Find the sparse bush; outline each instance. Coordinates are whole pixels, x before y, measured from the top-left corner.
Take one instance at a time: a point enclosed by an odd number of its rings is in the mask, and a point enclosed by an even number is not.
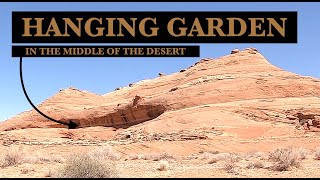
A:
[[[296,148],[298,149],[290,148],[279,148],[281,149],[277,149],[269,153],[269,159],[275,161],[283,161],[287,159],[291,159],[290,160],[295,162],[296,160],[300,160],[305,159],[307,154],[307,150],[303,148]]]
[[[165,160],[169,161],[170,160],[175,160],[176,158],[176,157],[167,153],[162,153],[158,154],[147,154],[142,156],[141,159],[146,160],[151,160],[156,161]]]
[[[156,169],[160,171],[166,171],[167,170],[169,165],[168,162],[169,161],[161,160],[160,160],[157,168]]]
[[[272,170],[277,171],[288,171],[290,168],[291,167],[289,163],[285,162],[279,162],[277,163],[272,166],[271,167]]]
[[[239,156],[233,153],[229,154],[230,153],[222,153],[220,154],[211,154],[211,156],[206,156],[209,157],[205,159],[209,159],[208,162],[208,164],[212,164],[222,160],[227,161],[234,162],[238,162],[240,159],[240,157],[237,157]]]
[[[33,164],[45,162],[54,162],[61,163],[64,161],[59,156],[45,155],[38,153],[35,155],[26,155],[21,148],[11,148],[4,153],[2,155],[0,158],[0,167],[5,167],[12,166],[25,163],[29,163]]]
[[[104,159],[109,160],[119,160],[121,157],[121,155],[117,153],[114,152],[111,146],[105,146],[107,147],[99,148],[91,152],[90,155],[95,157]]]
[[[52,155],[51,160],[52,162],[59,163],[63,163],[64,161],[61,157],[53,156]]]
[[[202,154],[201,155],[200,154],[199,159],[203,160],[207,160],[210,159],[208,160],[212,159],[212,157],[217,155],[218,154],[220,153],[217,151],[210,151],[206,152],[200,151],[202,152],[198,152]]]
[[[264,153],[259,151],[252,151],[247,153],[244,155],[244,157],[247,161],[248,160],[252,158],[260,158],[261,159],[264,155]]]
[[[264,167],[263,163],[258,161],[259,162],[253,162],[255,163],[251,162],[245,167],[248,169],[255,169],[264,168]]]
[[[106,163],[96,156],[92,156],[92,154],[86,153],[81,153],[79,154],[75,154],[71,156],[67,159],[66,163],[58,173],[54,174],[54,177],[63,178],[108,178],[117,177],[117,174],[112,163],[108,164]]]
[[[292,167],[300,167],[301,162],[301,158],[299,153],[297,152],[299,151],[294,150],[291,148],[281,148],[275,150],[269,154],[269,159],[276,162],[272,167],[271,165],[271,169],[277,171],[286,171],[288,170]]]
[[[300,147],[295,149],[294,149],[298,155],[298,158],[302,160],[305,159],[306,159],[307,153],[308,155],[308,150],[302,147]]]
[[[39,158],[38,156],[28,156],[24,158],[24,162],[27,163],[33,164],[42,163]]]
[[[230,173],[234,173],[235,172],[235,168],[236,166],[235,162],[227,161],[226,161],[223,166],[223,168],[226,172]]]
[[[229,154],[225,156],[224,161],[225,161],[223,165],[223,168],[226,172],[231,173],[235,173],[235,169],[237,166],[236,162],[237,162],[241,159],[235,154]]]
[[[22,164],[24,159],[24,155],[23,151],[19,148],[20,149],[14,148],[12,148],[10,149],[2,155],[0,165],[0,167],[4,167],[13,166],[18,164]]]
[[[317,148],[315,152],[315,158],[316,160],[320,160],[320,148]]]
[[[241,159],[237,154],[231,153],[230,154],[226,154],[224,157],[225,162],[226,161],[237,162]]]
[[[157,157],[157,155],[153,157],[154,162],[155,161],[166,160],[172,160],[176,159],[175,156],[171,155],[167,153],[163,153],[159,154]]]
[[[215,154],[207,157],[210,157],[208,159],[213,161],[217,160],[215,161],[219,161],[227,159],[230,155],[229,153],[222,153],[218,154]]]
[[[33,156],[29,156],[25,157],[24,162],[30,163],[33,164],[46,162],[47,163],[54,162],[58,163],[62,163],[63,161],[63,159],[61,157],[57,156],[47,155],[39,153]]]

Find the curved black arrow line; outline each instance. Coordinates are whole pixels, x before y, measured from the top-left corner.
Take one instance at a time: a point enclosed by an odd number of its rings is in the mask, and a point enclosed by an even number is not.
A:
[[[32,102],[29,97],[27,93],[24,85],[22,69],[22,57],[20,57],[20,79],[23,91],[25,95],[25,96],[32,107],[40,114],[46,118],[52,121],[60,124],[67,125],[69,129],[75,129],[78,125],[72,121],[71,122],[71,119],[69,123],[62,122],[54,119],[41,112]]]

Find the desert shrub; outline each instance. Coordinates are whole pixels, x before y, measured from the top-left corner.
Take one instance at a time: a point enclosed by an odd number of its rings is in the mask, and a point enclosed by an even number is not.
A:
[[[300,147],[292,150],[296,151],[297,155],[298,153],[298,158],[302,160],[305,159],[306,159],[307,153],[308,155],[308,150],[302,147]]]
[[[63,163],[64,162],[63,158],[62,158],[58,156],[51,156],[50,159],[51,162],[59,163]]]
[[[212,157],[217,155],[218,153],[219,155],[219,151],[211,151],[205,152],[201,151],[198,153],[201,153],[198,158],[198,159],[205,160],[209,160],[209,162],[211,158],[212,160]]]
[[[272,170],[277,171],[288,171],[290,168],[291,167],[289,163],[287,162],[279,162],[277,163],[272,166],[271,167]]]
[[[98,148],[91,152],[90,155],[98,158],[109,160],[119,160],[121,157],[121,155],[117,153],[114,152],[111,146],[106,146],[102,148]]]
[[[271,169],[277,171],[286,171],[290,169],[292,167],[300,167],[301,162],[301,158],[299,153],[297,152],[299,151],[294,150],[291,148],[282,148],[271,151],[269,155],[269,159],[275,162],[276,162],[272,167],[271,165]]]
[[[315,151],[315,158],[316,160],[320,160],[320,148],[317,148]]]
[[[275,161],[280,161],[284,160],[288,158],[292,160],[292,161],[298,159],[296,160],[301,160],[305,159],[308,152],[306,149],[299,147],[301,148],[293,148],[289,147],[291,148],[280,148],[273,151],[269,153],[269,159]]]
[[[24,154],[22,150],[17,148],[11,148],[3,154],[1,158],[0,165],[0,167],[4,167],[13,166],[18,164],[22,164],[24,159]]]
[[[143,154],[138,158],[145,160],[149,160],[154,159],[152,158],[156,155],[150,154]]]
[[[157,154],[147,154],[140,157],[141,159],[146,160],[151,160],[156,161],[165,160],[169,161],[170,160],[175,160],[176,158],[176,157],[167,153],[161,153]]]
[[[244,159],[248,160],[252,158],[258,158],[262,159],[264,155],[264,153],[259,151],[252,151],[250,152],[249,152],[244,155]]]
[[[25,157],[24,162],[33,164],[46,162],[47,163],[53,162],[58,163],[62,163],[63,161],[63,159],[61,157],[54,155],[55,156],[46,154],[38,153],[36,155],[30,156]]]
[[[157,168],[155,168],[159,171],[166,171],[167,170],[169,165],[168,161],[162,160],[160,160]]]
[[[241,158],[236,154],[232,153],[224,155],[224,160],[227,161],[236,162],[240,161]]]
[[[231,161],[227,161],[223,164],[223,168],[226,172],[231,173],[235,172],[236,164],[236,163]]]
[[[154,161],[167,160],[172,160],[176,159],[175,156],[171,155],[167,153],[161,153],[161,154],[154,156],[153,159]]]
[[[223,168],[226,172],[231,173],[235,173],[235,169],[237,166],[237,164],[236,163],[241,159],[235,154],[229,154],[225,156],[224,161]]]
[[[44,162],[40,160],[44,160],[43,159],[43,158],[40,158],[37,156],[28,156],[24,158],[24,162],[27,163],[34,164]],[[47,158],[44,158],[45,160],[47,160]]]
[[[78,153],[80,154],[75,154],[66,159],[66,163],[58,172],[53,175],[54,177],[63,178],[108,178],[117,177],[117,174],[114,168],[114,166],[111,162],[107,163],[96,156],[92,156],[92,154],[88,153]]]
[[[210,164],[215,163],[222,160],[228,159],[229,156],[234,156],[236,155],[231,155],[228,153],[223,153],[219,154],[211,154],[211,155],[206,157],[205,159],[209,159],[208,162]]]
[[[217,162],[222,160],[228,162],[237,162],[241,159],[237,154],[231,153],[232,154],[228,153],[223,153],[219,154],[211,154],[211,156],[208,156],[204,159],[208,159],[208,164],[210,164],[217,163]]]
[[[251,162],[245,167],[248,169],[255,169],[264,168],[264,167],[263,163],[258,161],[259,162]]]

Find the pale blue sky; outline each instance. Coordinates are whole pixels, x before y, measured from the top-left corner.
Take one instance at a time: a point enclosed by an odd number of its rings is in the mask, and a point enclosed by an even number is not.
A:
[[[11,58],[11,12],[14,11],[298,11],[298,44],[193,44],[200,45],[201,54],[200,58],[213,57],[213,58],[229,54],[232,49],[236,48],[243,49],[247,47],[255,47],[273,64],[288,71],[307,76],[320,77],[319,45],[320,39],[320,24],[318,18],[320,18],[320,3],[225,3],[130,3],[126,2],[122,3],[0,3],[0,46],[0,121],[11,117],[21,112],[32,108],[28,103],[24,95],[20,84],[19,75],[19,58]],[[118,87],[125,86],[130,83],[145,79],[156,78],[159,72],[163,72],[167,74],[175,72],[194,64],[199,58],[24,58],[24,74],[25,84],[30,97],[35,104],[38,104],[48,97],[53,95],[61,89],[71,86],[99,94],[103,94],[111,91]],[[185,45],[183,44],[171,44],[174,45]]]

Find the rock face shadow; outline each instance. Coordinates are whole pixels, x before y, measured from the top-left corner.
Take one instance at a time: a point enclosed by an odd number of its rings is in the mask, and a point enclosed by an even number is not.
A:
[[[147,121],[152,120],[156,118],[165,112],[166,109],[164,105],[158,104],[149,104],[147,105],[134,105],[126,106],[116,110],[116,112],[108,114],[104,116],[99,117],[91,119],[92,120],[74,122],[79,125],[78,126],[77,128],[87,127],[100,126],[108,127],[121,128],[127,128],[134,125]]]

